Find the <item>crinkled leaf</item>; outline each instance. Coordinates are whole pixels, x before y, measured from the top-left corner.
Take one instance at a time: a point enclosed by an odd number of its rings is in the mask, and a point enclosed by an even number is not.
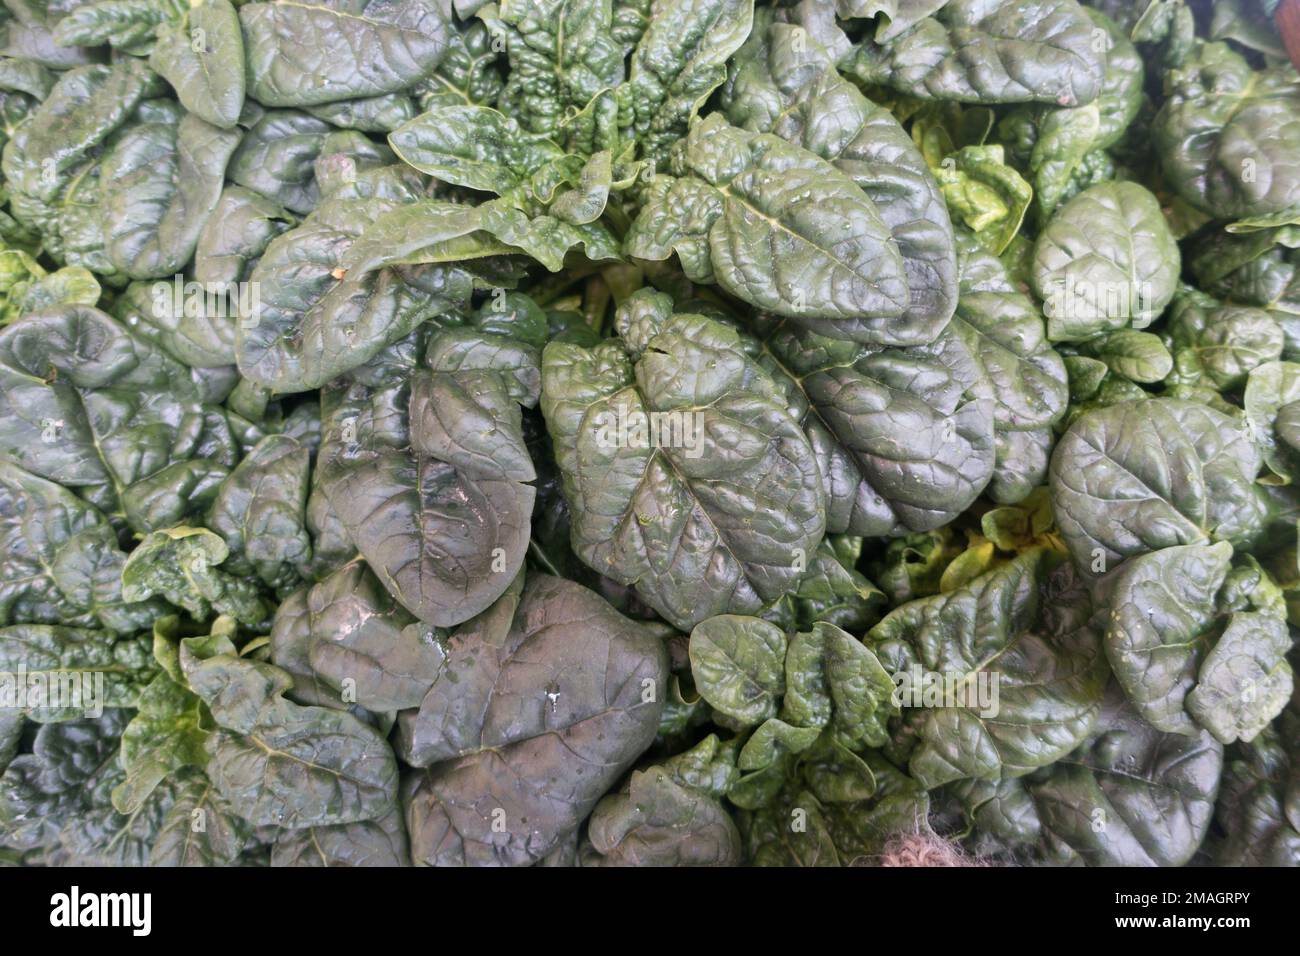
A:
[[[1056,342],[1087,339],[1097,333],[1126,327],[1145,328],[1163,311],[1175,292],[1180,266],[1180,252],[1154,195],[1134,182],[1097,184],[1070,200],[1053,216],[1035,246],[1032,279],[1035,292],[1044,302],[1049,338]]]
[[[812,446],[827,496],[827,531],[882,537],[939,527],[969,506],[989,482],[994,468],[994,404],[991,399],[967,397],[967,387],[979,383],[979,368],[956,328],[934,346],[880,350],[826,338],[784,322],[769,328],[760,359],[786,391],[786,401],[801,414],[803,428]]]
[[[418,706],[440,673],[447,654],[437,633],[419,625],[397,604],[363,562],[354,560],[312,587],[290,596],[279,607],[271,634],[273,661],[296,675],[305,664],[318,691],[305,690],[301,680],[295,681],[295,694],[321,704],[355,702],[373,711],[394,711]]]
[[[400,809],[393,808],[378,819],[281,831],[277,835],[271,853],[271,867],[389,867],[409,865],[409,852],[404,822]]]
[[[180,527],[151,533],[129,554],[122,571],[122,594],[127,601],[141,601],[158,594],[173,604],[186,610],[197,620],[205,620],[214,612],[227,614],[250,626],[261,624],[267,616],[267,609],[254,583],[217,567],[228,557],[229,549],[220,537],[206,529]]]
[[[1297,194],[1300,186],[1300,84],[1294,70],[1283,67],[1254,72],[1245,58],[1224,43],[1199,44],[1186,63],[1171,71],[1165,83],[1169,93],[1154,121],[1155,145],[1170,186],[1186,201],[1218,219],[1277,217],[1282,221],[1294,221],[1300,210]]]
[[[1106,669],[1096,632],[1089,627],[1090,604],[1082,585],[1065,569],[1052,575],[1052,555],[1036,549],[947,593],[911,602],[891,613],[869,633],[869,644],[897,683],[904,673],[904,719],[916,721],[917,742],[908,762],[911,776],[928,788],[969,777],[992,779],[1022,775],[1058,760],[1085,740],[1100,712]],[[956,699],[939,698],[939,706],[929,706],[923,682],[934,679],[957,686]]]
[[[528,545],[535,492],[533,465],[523,439],[520,404],[535,405],[538,385],[536,349],[501,335],[449,330],[431,341],[426,368],[415,371],[409,390],[372,392],[358,385],[342,393],[332,413],[321,455],[321,487],[351,538],[395,597],[419,619],[441,626],[456,624],[484,610],[504,591],[521,566]],[[402,438],[394,440],[385,429],[399,426]]]
[[[762,620],[734,615],[718,615],[699,624],[692,630],[690,644],[691,669],[696,689],[712,707],[742,724],[758,724],[776,715],[779,698],[785,693],[784,666],[787,646],[785,636],[778,627]]]
[[[67,305],[30,315],[0,331],[0,457],[20,463],[28,471],[76,490],[111,516],[123,514],[134,529],[142,532],[171,525],[206,506],[237,455],[228,421],[219,407],[209,404],[197,376],[111,318],[88,306]]]
[[[447,51],[449,25],[441,4],[427,0],[364,0],[344,5],[279,0],[241,4],[238,11],[245,42],[249,94],[261,103],[271,107],[306,106],[394,92],[409,86],[433,71]]]
[[[658,314],[658,329],[635,364],[615,342],[588,348],[554,340],[543,353],[543,410],[550,430],[572,517],[572,545],[580,558],[599,572],[636,588],[638,595],[678,627],[686,628],[717,613],[752,613],[794,588],[825,529],[822,483],[811,446],[767,375],[745,355],[735,332],[701,315],[671,315],[666,297],[650,295]],[[660,425],[650,434],[651,413]]]
[[[864,40],[848,66],[856,76],[869,83],[883,82],[909,94],[966,102],[993,103],[1036,101],[1072,107],[1093,101],[1101,91],[1105,64],[1104,49],[1098,50],[1093,41],[1094,25],[1080,5],[1071,0],[950,0],[930,16],[918,20],[900,33],[891,28],[875,39]]]
[[[640,259],[661,260],[686,247],[683,265],[692,279],[715,281],[729,292],[758,307],[810,323],[830,335],[864,342],[898,344],[927,340],[933,335],[895,333],[891,326],[910,306],[908,283],[899,249],[874,202],[854,182],[821,158],[772,135],[748,133],[730,126],[716,113],[692,127],[682,158],[682,179],[663,181],[626,235],[626,252]]]
[[[1037,808],[1048,856],[1055,860],[1105,866],[1178,866],[1188,862],[1201,844],[1209,828],[1223,760],[1223,747],[1207,733],[1190,737],[1160,733],[1140,719],[1121,700],[1109,695],[1096,737],[1078,751],[1058,762],[1044,780],[1028,784]]]
[[[0,524],[4,556],[0,563],[0,623],[64,624],[105,628],[112,632],[127,633],[147,627],[157,612],[156,603],[135,604],[123,600],[120,581],[125,555],[120,551],[111,525],[97,509],[53,482],[46,481],[7,463],[0,463]]]
[[[158,835],[150,851],[149,864],[153,866],[233,866],[251,839],[250,826],[234,813],[230,805],[203,774],[191,772],[177,785],[174,803],[163,819]]]
[[[193,266],[195,280],[204,285],[205,294],[210,287],[227,288],[246,280],[270,241],[291,227],[295,221],[293,216],[271,199],[238,185],[227,185],[198,238]],[[244,291],[236,288],[235,295]]]
[[[1210,296],[1186,289],[1175,297],[1167,323],[1180,378],[1194,381],[1203,376],[1213,388],[1222,390],[1239,387],[1255,369],[1281,358],[1286,342],[1284,330],[1265,310],[1232,304],[1222,304]]]
[[[150,56],[150,65],[173,86],[180,101],[189,111],[208,123],[221,128],[232,128],[238,120],[243,106],[245,89],[244,46],[238,13],[229,0],[205,0],[189,10],[186,18],[167,23],[159,29],[157,42]]]
[[[1053,505],[1060,530],[1079,568],[1102,574],[1127,557],[1176,545],[1245,540],[1257,530],[1264,515],[1264,505],[1255,492],[1254,478],[1259,466],[1259,453],[1239,423],[1208,407],[1171,399],[1151,399],[1123,402],[1083,413],[1062,437],[1052,458],[1051,479]]]
[[[583,866],[737,866],[742,860],[741,834],[717,796],[735,772],[730,762],[732,756],[712,734],[691,749],[657,765],[634,771],[624,787],[600,800],[587,824],[588,847],[582,858]]]
[[[896,344],[931,340],[951,315],[956,295],[956,274],[951,223],[939,188],[920,154],[891,112],[871,102],[830,67],[828,53],[809,40],[803,29],[779,23],[769,26],[766,36],[758,28],[738,57],[722,99],[731,122],[753,132],[770,132],[832,163],[866,193],[889,228],[902,256],[910,297],[906,313],[890,322],[888,332]],[[818,323],[817,327],[828,334],[836,334]]]
[[[1259,366],[1250,373],[1245,389],[1243,402],[1251,437],[1260,448],[1265,462],[1279,479],[1289,483],[1300,473],[1300,365],[1292,362],[1268,362]]]
[[[137,639],[120,639],[108,632],[50,625],[21,624],[0,628],[0,682],[4,706],[40,723],[62,721],[97,714],[106,708],[135,707],[143,685],[148,679],[151,663],[146,645]]]
[[[625,619],[594,594],[574,583],[533,574],[524,587],[512,590],[484,614],[460,628],[450,639],[448,665],[417,710],[404,712],[398,720],[398,749],[405,760],[421,768],[403,782],[403,800],[414,862],[426,865],[517,865],[535,862],[575,831],[601,797],[654,739],[667,687],[667,655],[659,639],[642,626]],[[603,662],[598,670],[581,665],[594,660]]]
[[[1130,329],[1122,329],[1100,335],[1081,346],[1083,351],[1103,362],[1115,374],[1137,383],[1155,383],[1163,381],[1173,368],[1173,357],[1159,337],[1154,334]]]
[[[1187,709],[1194,718],[1220,741],[1253,740],[1286,705],[1291,696],[1293,684],[1292,669],[1286,659],[1293,642],[1283,618],[1259,612],[1243,612],[1232,615],[1226,629],[1203,662],[1196,686],[1187,696]]]
[[[206,702],[218,727],[207,740],[209,778],[239,816],[255,826],[272,825],[291,829],[372,819],[381,816],[396,800],[397,765],[384,737],[349,714],[324,708],[296,705],[281,696],[292,683],[288,673],[274,667],[221,652],[207,656],[206,649],[187,638],[181,645],[181,662],[190,687]]]
[[[311,544],[305,526],[305,506],[307,497],[310,450],[294,438],[286,435],[268,435],[236,467],[220,487],[207,515],[207,526],[221,535],[229,549],[231,568],[248,567],[270,586],[281,587],[296,582],[298,569],[310,560]]]

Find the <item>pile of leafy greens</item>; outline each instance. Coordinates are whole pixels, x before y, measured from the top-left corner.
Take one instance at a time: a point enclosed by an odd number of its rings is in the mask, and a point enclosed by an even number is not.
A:
[[[0,37],[0,863],[16,865],[873,865],[899,836],[957,844],[962,858],[998,864],[1300,864],[1300,702],[1292,675],[1300,600],[1300,85],[1272,22],[1275,0],[498,0],[2,0]]]

